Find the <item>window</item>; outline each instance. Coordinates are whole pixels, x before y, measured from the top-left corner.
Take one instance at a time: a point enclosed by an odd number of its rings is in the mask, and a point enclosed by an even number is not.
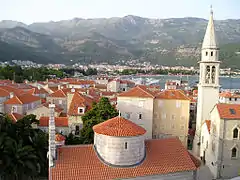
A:
[[[177,100],[176,103],[176,107],[179,108],[181,107],[181,101]]]
[[[12,113],[17,113],[17,106],[12,106]]]
[[[182,116],[180,117],[181,121],[184,121],[186,119],[184,118],[186,117]]]
[[[162,113],[162,115],[161,113],[162,119],[166,119],[166,113]]]
[[[213,56],[213,51],[211,51],[211,56]]]
[[[84,108],[79,107],[78,110],[79,115],[80,114],[84,113]]]
[[[59,100],[59,104],[62,104],[63,103],[62,100]]]
[[[130,113],[125,113],[125,117],[126,119],[130,119]]]
[[[128,147],[128,145],[126,141],[125,143],[125,149],[129,148]]]
[[[158,106],[161,107],[163,106],[163,101],[161,100],[158,101]]]
[[[229,109],[229,110],[232,115],[236,114],[236,113],[235,109]]]
[[[139,117],[138,117],[140,121],[142,118],[142,114],[139,114]]]
[[[172,123],[171,128],[174,129],[175,127],[174,123],[173,125]]]
[[[233,98],[229,98],[229,101],[233,100],[231,99]]]
[[[232,158],[237,158],[237,148],[235,146],[232,150],[231,155]]]
[[[202,136],[202,143],[204,143],[204,136]]]
[[[185,128],[185,126],[183,125],[181,125],[181,130],[184,130]]]
[[[233,131],[233,138],[236,139],[237,139],[239,135],[238,136],[239,131],[238,128],[235,128]]]
[[[212,78],[211,76],[212,82],[213,83],[215,83],[215,74],[216,70],[215,66],[212,66],[212,73],[211,74]]]
[[[206,50],[206,56],[208,56],[208,52]]]
[[[237,101],[237,98],[235,98],[235,101]]]
[[[208,148],[208,141],[206,141],[206,148]]]
[[[172,120],[175,120],[176,118],[176,116],[174,115],[172,115]]]
[[[126,91],[125,87],[124,89],[123,87],[122,91]]]
[[[79,132],[80,128],[78,125],[77,125],[75,129],[75,135],[79,135],[79,134],[80,130]]]

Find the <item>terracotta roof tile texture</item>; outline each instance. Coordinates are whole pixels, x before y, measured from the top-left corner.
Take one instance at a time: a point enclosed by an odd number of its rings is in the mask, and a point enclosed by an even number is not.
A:
[[[60,134],[56,134],[55,137],[55,141],[63,141],[67,138],[66,137]]]
[[[199,166],[196,162],[195,158],[191,156],[188,152],[183,146],[179,139],[175,138],[166,139],[146,140],[146,158],[143,163],[137,166],[128,168],[123,167],[123,168],[112,167],[104,164],[99,160],[93,147],[93,145],[71,146],[63,146],[58,149],[58,158],[56,161],[56,166],[51,169],[52,174],[52,180],[74,180],[78,179],[85,180],[103,180],[118,179],[140,177],[156,175],[172,173],[197,170]]]
[[[150,91],[146,88],[143,86],[137,86],[133,88],[132,88],[129,90],[125,92],[119,94],[118,96],[121,97],[138,97],[145,98],[143,97],[148,98],[154,98],[154,93]]]
[[[78,112],[78,107],[82,107],[86,108],[85,111],[86,112],[92,108],[92,105],[94,101],[94,99],[90,97],[83,95],[78,92],[75,92],[72,99],[68,112],[69,115],[83,115]]]
[[[164,91],[157,94],[156,97],[156,98],[161,99],[169,99],[184,100],[190,100],[190,98],[186,96],[182,90],[164,90]]]
[[[0,97],[6,97],[10,95],[10,93],[8,91],[1,88],[0,89]]]
[[[40,97],[29,94],[22,94],[24,95],[15,96],[12,98],[11,98],[4,102],[4,104],[27,104],[38,101],[41,101],[41,98]]]
[[[24,116],[20,114],[16,113],[10,113],[12,114],[8,114],[8,117],[15,122],[23,118]]]
[[[240,119],[240,104],[230,104],[220,103],[216,105],[221,119]]]
[[[211,125],[211,120],[205,120],[206,125],[209,133],[210,133]]]
[[[117,116],[104,122],[94,126],[93,127],[94,132],[97,132],[95,133],[111,136],[125,136],[123,137],[129,136],[133,136],[144,135],[146,132],[146,130],[140,126],[137,125],[131,121],[126,119],[122,117]]]
[[[55,117],[55,126],[60,127],[68,127],[68,118],[66,117]],[[49,125],[49,117],[40,117],[39,122],[39,126],[41,126],[48,127]]]

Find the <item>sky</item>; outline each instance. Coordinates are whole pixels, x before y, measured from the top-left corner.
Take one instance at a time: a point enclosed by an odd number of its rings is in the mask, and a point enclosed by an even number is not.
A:
[[[64,20],[71,19],[76,17],[81,18],[97,18],[122,17],[128,15],[133,15],[151,18],[175,18],[190,17],[209,18],[210,6],[212,4],[215,19],[240,19],[240,0],[1,0],[0,13],[0,20],[13,20],[22,22],[28,24],[35,22],[43,22]]]

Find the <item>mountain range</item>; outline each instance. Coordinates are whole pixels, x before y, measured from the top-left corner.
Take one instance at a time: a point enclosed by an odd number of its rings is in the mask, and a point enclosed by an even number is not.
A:
[[[55,22],[34,23],[29,25],[20,22],[5,20],[0,22],[0,61],[8,61],[13,59],[28,60],[43,64],[50,63],[60,63],[69,64],[78,62],[84,64],[106,62],[113,64],[125,61],[138,59],[140,62],[147,61],[155,64],[173,66],[179,65],[188,66],[198,66],[197,63],[200,59],[201,44],[204,36],[208,20],[199,18],[188,17],[184,18],[158,19],[152,19],[130,15],[120,18],[116,17],[112,18],[85,19],[77,18]],[[230,19],[226,20],[219,20],[215,21],[215,26],[221,51],[219,59],[223,62],[221,66],[225,67],[240,68],[240,56],[238,52],[240,52],[240,19]]]

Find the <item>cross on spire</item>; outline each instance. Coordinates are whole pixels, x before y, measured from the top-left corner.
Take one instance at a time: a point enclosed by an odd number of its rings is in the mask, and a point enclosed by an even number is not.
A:
[[[210,9],[210,13],[213,14],[213,8],[211,4]]]

